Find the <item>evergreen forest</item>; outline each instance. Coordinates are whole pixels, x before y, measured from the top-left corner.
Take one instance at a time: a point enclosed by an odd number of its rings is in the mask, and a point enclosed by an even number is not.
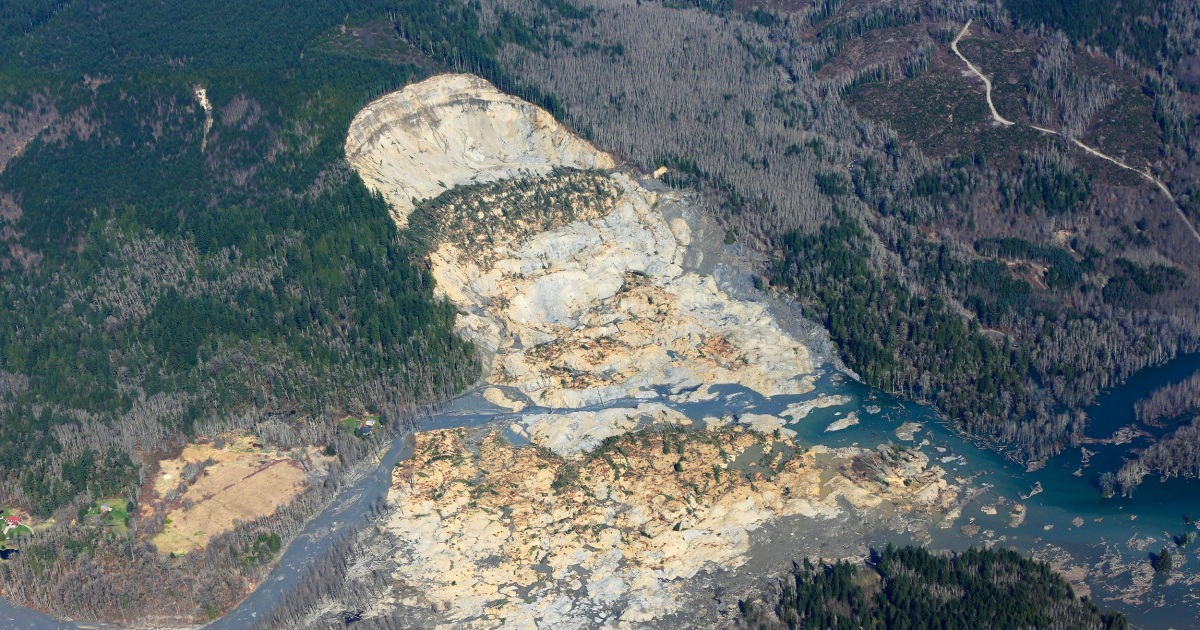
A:
[[[869,628],[907,629],[930,628],[964,629],[1053,628],[1123,630],[1131,627],[1120,613],[1101,613],[1093,603],[1077,598],[1065,580],[1043,563],[1025,559],[1013,551],[969,549],[962,553],[935,555],[921,547],[897,547],[889,545],[865,567],[843,562],[814,564],[807,559],[779,583],[764,600],[739,602],[740,627],[765,629],[782,628],[836,629]]]

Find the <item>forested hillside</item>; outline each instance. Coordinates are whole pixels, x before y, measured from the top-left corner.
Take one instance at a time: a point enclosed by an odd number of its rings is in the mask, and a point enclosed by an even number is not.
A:
[[[7,544],[20,549],[1,574],[6,597],[61,615],[111,619],[200,617],[222,613],[268,566],[272,552],[254,549],[291,532],[328,497],[339,476],[272,520],[244,524],[208,552],[168,558],[145,541],[163,523],[141,522],[136,504],[159,459],[196,436],[246,429],[272,448],[323,447],[349,466],[371,449],[332,421],[349,411],[369,409],[399,424],[475,379],[474,350],[451,333],[454,309],[434,298],[423,250],[398,236],[383,200],[371,194],[344,163],[342,145],[350,118],[370,99],[438,69],[395,34],[391,2],[276,2],[239,4],[14,0],[0,6],[0,302],[0,504],[29,512],[35,533]],[[130,501],[130,520],[101,534],[83,523],[94,500]]]

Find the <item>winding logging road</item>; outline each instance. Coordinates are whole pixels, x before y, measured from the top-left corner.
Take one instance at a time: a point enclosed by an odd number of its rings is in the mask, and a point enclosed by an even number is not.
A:
[[[1060,131],[1029,124],[1025,126],[1046,134],[1063,137],[1089,154],[1108,161],[1124,169],[1134,172],[1152,183],[1163,192],[1171,202],[1177,214],[1198,242],[1200,242],[1200,233],[1185,214],[1164,182],[1153,176],[1148,167],[1144,169],[1138,169],[1117,158],[1108,155],[1074,138],[1068,138]],[[969,33],[969,29],[973,20],[968,20],[951,43],[951,50],[965,63],[968,68],[984,82],[987,103],[994,121],[1004,126],[1013,126],[1019,124],[1001,116],[994,104],[992,96],[992,81],[983,72],[962,54],[958,47],[959,42]]]
[[[951,43],[951,49],[968,67],[973,72],[984,82],[986,90],[986,100],[992,115],[995,121],[1005,126],[1012,126],[1017,123],[1004,118],[999,114],[994,104],[992,97],[992,84],[990,78],[988,77],[959,51],[958,44],[961,39],[968,34],[970,25],[973,20],[969,20]]]

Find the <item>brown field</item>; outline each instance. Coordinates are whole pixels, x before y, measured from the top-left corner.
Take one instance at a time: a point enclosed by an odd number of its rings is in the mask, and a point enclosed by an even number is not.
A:
[[[283,453],[269,453],[256,446],[253,437],[241,437],[224,448],[217,448],[211,443],[189,444],[177,458],[160,461],[160,471],[153,482],[154,506],[146,506],[153,511],[166,510],[167,525],[151,540],[161,553],[181,553],[204,548],[211,537],[233,529],[236,522],[272,514],[280,506],[290,502],[308,487],[308,475],[296,460]],[[166,496],[181,484],[181,473],[188,464],[210,462],[186,489],[170,502]]]

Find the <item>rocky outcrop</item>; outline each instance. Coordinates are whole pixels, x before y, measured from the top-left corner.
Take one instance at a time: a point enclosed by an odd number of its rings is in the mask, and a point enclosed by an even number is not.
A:
[[[602,169],[614,167],[614,159],[567,131],[545,110],[503,93],[481,78],[463,74],[439,75],[373,101],[353,118],[345,145],[347,158],[369,186],[381,193],[390,202],[397,222],[403,226],[416,201],[433,197],[448,189],[465,184],[549,173],[555,167]]]

